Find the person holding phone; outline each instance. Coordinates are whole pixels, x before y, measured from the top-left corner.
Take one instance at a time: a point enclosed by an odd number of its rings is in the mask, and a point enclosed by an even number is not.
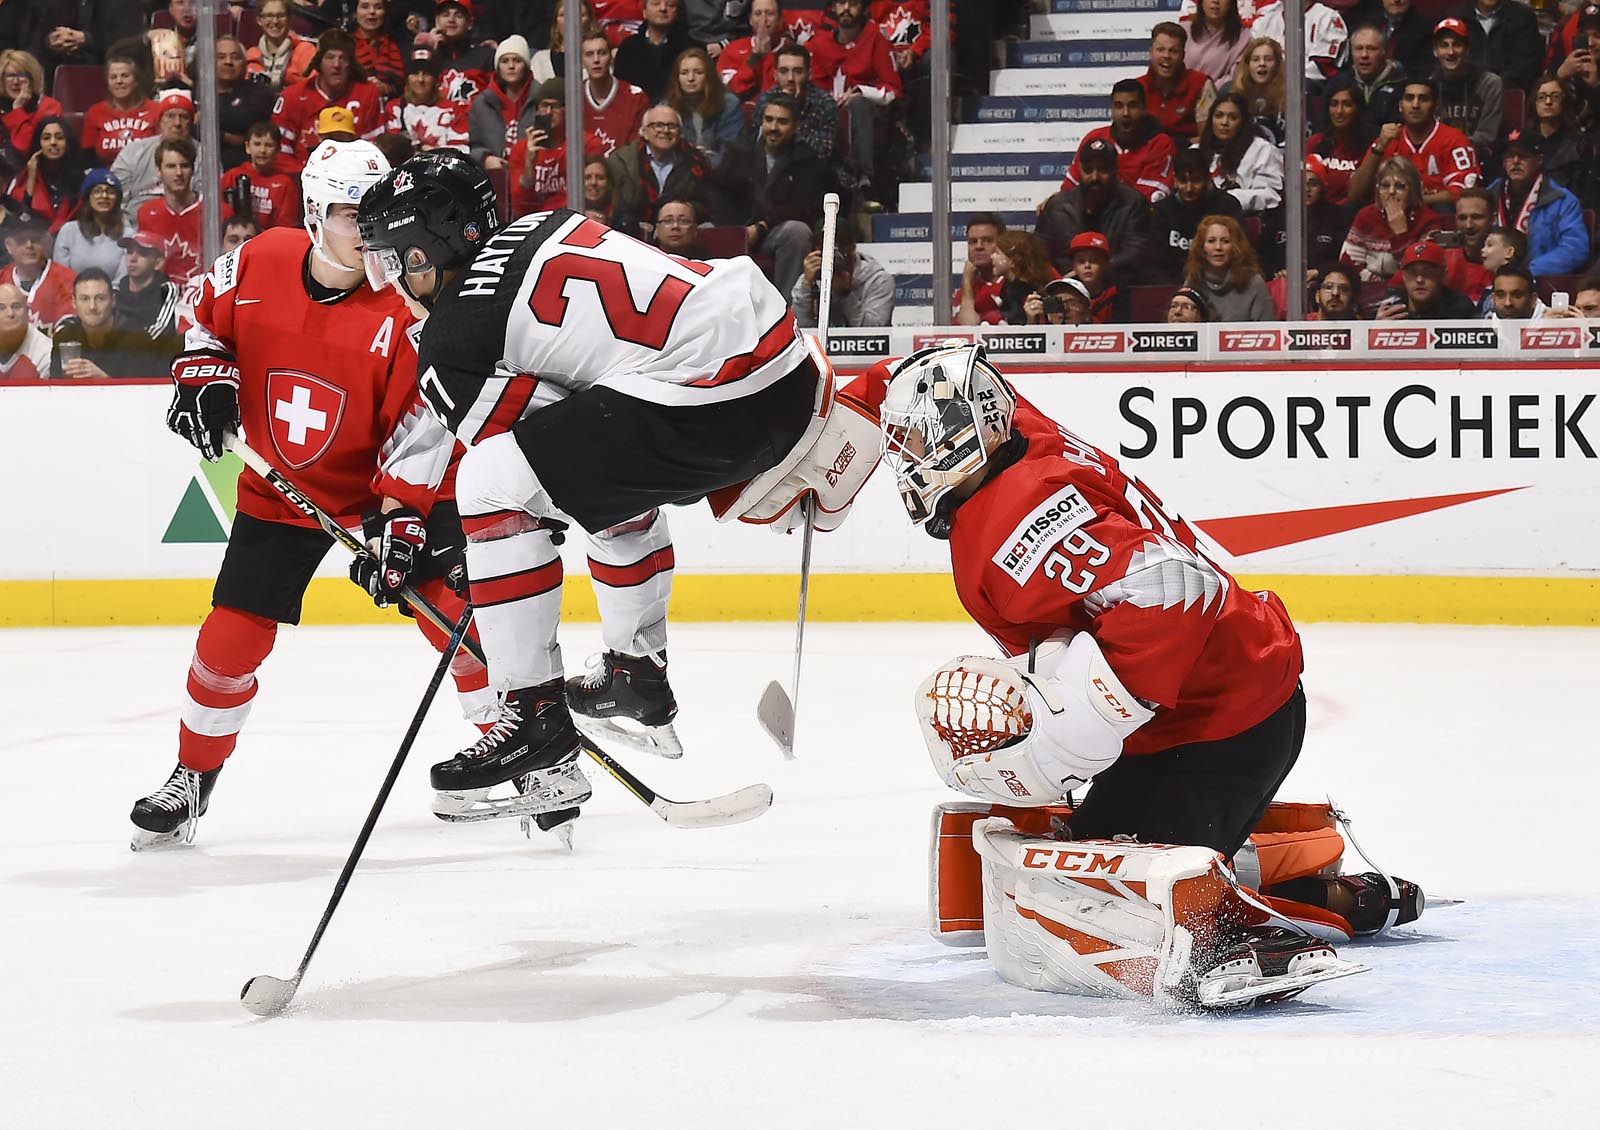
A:
[[[564,82],[554,77],[540,85],[536,93],[536,111],[529,128],[512,146],[506,157],[511,174],[510,192],[513,217],[568,206],[566,113]],[[585,157],[604,154],[605,144],[596,134],[585,131],[583,137]]]

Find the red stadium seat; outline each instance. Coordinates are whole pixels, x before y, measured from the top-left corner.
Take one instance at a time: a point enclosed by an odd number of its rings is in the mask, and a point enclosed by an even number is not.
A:
[[[703,227],[699,230],[697,254],[702,258],[730,258],[747,254],[747,232],[743,226],[723,226]]]
[[[1520,89],[1508,87],[1503,92],[1503,114],[1501,127],[1499,133],[1499,139],[1504,140],[1511,132],[1522,128],[1524,118],[1526,93]]]
[[[56,68],[52,83],[52,94],[68,113],[85,111],[91,106],[105,97],[105,68],[99,65],[63,64]]]
[[[1165,321],[1167,308],[1171,298],[1177,287],[1169,285],[1142,285],[1129,288],[1129,316],[1131,321],[1137,323],[1160,323]]]
[[[254,8],[246,8],[241,12],[235,33],[247,49],[258,44],[261,34],[259,25]]]

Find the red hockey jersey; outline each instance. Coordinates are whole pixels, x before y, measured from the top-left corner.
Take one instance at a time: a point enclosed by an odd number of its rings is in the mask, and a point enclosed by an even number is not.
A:
[[[806,45],[812,54],[812,82],[837,98],[842,93],[858,88],[881,91],[887,98],[898,98],[902,92],[900,76],[893,63],[888,42],[876,26],[868,23],[855,40],[848,44],[840,44],[829,31],[824,31],[812,37]]]
[[[522,180],[528,152],[528,142],[525,136],[517,139],[508,154],[512,216],[519,217],[537,211],[546,211],[567,206],[567,152],[565,143],[537,151],[530,184],[524,185]],[[585,137],[585,157],[604,154],[604,145],[598,137],[591,133]]]
[[[107,101],[96,102],[85,114],[81,132],[81,148],[96,155],[99,163],[109,168],[123,147],[133,140],[153,136],[158,132],[158,105],[147,98],[140,106],[127,110],[115,108]]]
[[[1200,133],[1195,111],[1210,80],[1205,73],[1187,68],[1179,77],[1171,95],[1163,95],[1155,85],[1149,71],[1137,79],[1145,89],[1147,113],[1155,119],[1162,129],[1178,137],[1193,139]]]
[[[199,197],[182,209],[173,210],[163,196],[143,203],[137,211],[136,225],[139,231],[153,233],[161,239],[165,253],[163,272],[181,286],[199,270],[202,241],[202,205]]]
[[[321,110],[334,103],[313,78],[283,89],[273,109],[272,120],[280,129],[283,155],[293,161],[297,171],[321,141],[316,129],[316,119]],[[370,140],[383,131],[379,90],[371,82],[356,82],[337,103],[350,109],[356,120],[356,131],[360,138]]]
[[[1416,166],[1421,176],[1425,196],[1445,189],[1454,200],[1462,189],[1478,185],[1482,179],[1475,148],[1466,135],[1453,127],[1437,121],[1432,130],[1420,145],[1414,145],[1404,129],[1383,152],[1382,159],[1398,156],[1406,158]]]
[[[1113,136],[1109,125],[1090,130],[1079,146],[1079,152],[1093,139],[1103,139],[1113,146],[1118,155],[1118,174],[1121,182],[1137,189],[1149,200],[1157,200],[1171,193],[1173,178],[1173,164],[1176,148],[1171,136],[1159,130],[1153,130],[1138,146],[1123,148]],[[1068,190],[1079,184],[1080,164],[1076,155],[1061,184],[1062,190]]]
[[[649,97],[638,87],[619,79],[615,79],[608,97],[602,102],[596,102],[587,79],[584,83],[584,128],[601,142],[603,156],[610,156],[616,149],[629,144],[640,136],[640,128],[644,115],[651,105]]]
[[[1180,517],[1165,513],[1154,492],[1119,467],[1115,459],[1074,436],[1019,398],[1014,427],[1028,442],[1019,461],[999,472],[955,511],[949,540],[956,591],[965,609],[1009,657],[1027,653],[1030,644],[1089,631],[1112,668],[1132,693],[1158,707],[1155,717],[1126,740],[1124,754],[1151,754],[1183,744],[1229,738],[1257,724],[1283,705],[1295,688],[1303,665],[1300,639],[1281,601],[1272,592],[1248,592],[1199,550],[1193,532]],[[881,404],[889,363],[884,361],[844,389],[875,405]]]
[[[224,195],[235,187],[241,177],[249,180],[253,216],[261,230],[282,226],[299,226],[303,221],[303,210],[298,177],[275,171],[263,173],[248,161],[223,173],[219,183]]]
[[[459,103],[445,102],[430,106],[397,100],[390,103],[387,131],[408,136],[418,149],[453,148],[464,150],[468,149],[467,108]]]
[[[752,102],[761,92],[775,87],[775,57],[771,51],[752,64],[753,37],[745,37],[730,42],[719,55],[715,64],[724,86],[744,102]]]
[[[275,227],[219,258],[204,278],[186,343],[189,349],[226,350],[239,360],[241,419],[251,445],[291,476],[310,498],[350,526],[387,494],[425,511],[433,498],[431,490],[407,477],[405,466],[382,463],[423,411],[416,390],[416,355],[407,331],[415,320],[398,292],[362,286],[332,304],[320,304],[309,297],[302,278],[311,238],[301,229]],[[260,519],[305,526],[314,525],[258,477],[246,471],[239,479],[238,510]]]

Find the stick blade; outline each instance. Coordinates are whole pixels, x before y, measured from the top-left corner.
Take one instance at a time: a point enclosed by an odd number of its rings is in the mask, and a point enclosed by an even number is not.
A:
[[[695,801],[667,802],[659,799],[650,806],[670,826],[678,828],[705,828],[734,825],[755,819],[768,810],[774,799],[773,789],[765,783],[757,783],[720,796]]]
[[[246,982],[241,991],[240,999],[246,1009],[257,1016],[268,1017],[277,1015],[284,1011],[292,1001],[298,988],[298,978],[286,981],[269,975],[257,975]]]
[[[761,726],[779,747],[786,760],[794,760],[794,710],[788,694],[776,680],[768,684],[758,703],[757,717]]]

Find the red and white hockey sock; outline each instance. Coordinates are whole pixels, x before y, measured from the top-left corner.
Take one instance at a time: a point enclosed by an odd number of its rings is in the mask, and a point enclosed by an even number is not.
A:
[[[564,575],[562,563],[551,534],[532,516],[520,511],[497,511],[485,515],[461,515],[467,542],[468,570],[477,631],[490,662],[490,688],[495,692],[538,685],[560,677],[563,670],[559,646],[556,640]]]
[[[204,772],[220,767],[234,749],[258,689],[255,672],[274,646],[277,625],[274,621],[235,609],[215,606],[201,626],[188,676],[179,732],[179,761],[188,769]]]
[[[666,619],[675,560],[670,533],[665,516],[657,509],[649,514],[591,536],[588,561],[601,620],[603,641],[607,649],[633,655],[664,651],[667,642]]]

